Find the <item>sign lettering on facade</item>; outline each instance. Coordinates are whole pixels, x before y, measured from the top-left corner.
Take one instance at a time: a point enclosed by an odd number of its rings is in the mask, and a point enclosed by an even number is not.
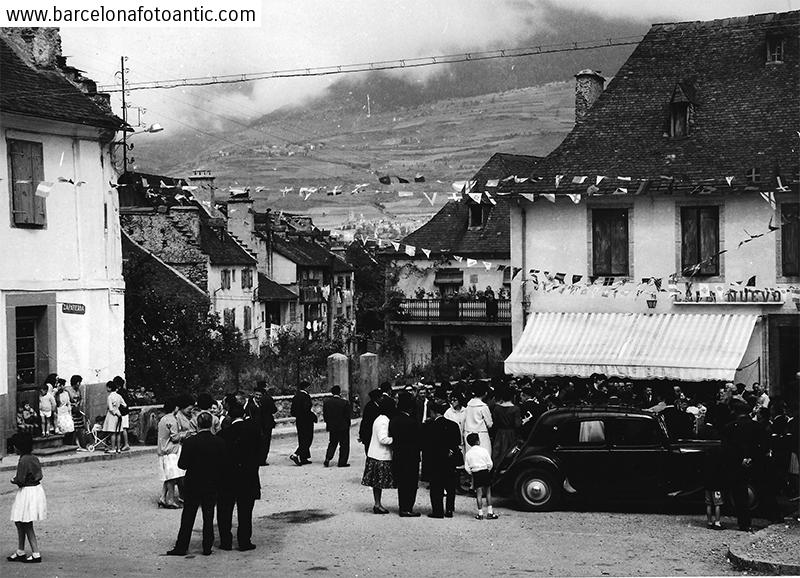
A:
[[[71,314],[84,315],[86,311],[86,308],[84,304],[74,303],[62,303],[62,312],[66,314]]]

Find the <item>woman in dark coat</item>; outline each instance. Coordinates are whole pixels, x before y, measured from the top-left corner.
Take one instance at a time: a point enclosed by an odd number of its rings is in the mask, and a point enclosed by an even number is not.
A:
[[[413,511],[418,486],[420,459],[420,422],[414,417],[416,405],[414,398],[411,394],[405,392],[400,394],[398,401],[397,413],[389,422],[389,434],[392,439],[393,455],[392,453],[394,480],[398,491],[399,517],[419,517],[419,513]]]

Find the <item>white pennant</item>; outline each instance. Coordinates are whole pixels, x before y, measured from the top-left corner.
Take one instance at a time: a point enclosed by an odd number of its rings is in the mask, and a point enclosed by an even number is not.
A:
[[[409,245],[405,245],[405,253],[409,256],[415,256],[416,252],[416,248],[413,246]]]
[[[486,197],[487,199],[492,205],[496,205],[497,203],[495,199],[487,192],[485,192]]]
[[[467,258],[466,262],[468,267],[472,267],[477,264],[477,260],[471,259],[472,258]]]
[[[617,179],[621,181],[626,181],[630,182],[632,179],[631,177],[627,176],[618,176]]]
[[[568,194],[568,196],[573,203],[576,204],[580,203],[581,198],[581,194]]]
[[[486,270],[489,271],[491,270],[492,264],[491,262],[482,261],[483,264]]]
[[[528,179],[528,177],[521,177],[513,176],[515,183],[523,183],[527,181]]]
[[[726,176],[725,179],[729,187],[732,186],[732,181],[734,180],[734,176]]]
[[[557,189],[564,176],[563,174],[560,174],[555,176],[555,186]]]
[[[432,250],[428,249],[421,248],[420,250],[425,254],[426,258],[429,258]]]
[[[395,251],[399,251],[400,245],[399,243],[392,241],[391,244],[393,248]]]
[[[555,203],[555,195],[553,194],[542,194],[541,196],[552,203]]]
[[[469,192],[468,195],[475,203],[480,203],[482,198],[482,197],[481,193],[475,193]]]
[[[614,192],[613,194],[616,195],[623,195],[628,193],[628,189],[623,187],[618,187]]]
[[[430,204],[432,206],[434,205],[436,200],[437,194],[437,192],[433,192],[430,196],[427,192],[423,192],[423,194]]]
[[[597,175],[595,185],[599,185],[602,180],[606,178],[605,176],[601,175]]]
[[[533,203],[535,199],[535,195],[532,193],[521,193],[521,196],[532,203]]]
[[[573,177],[572,182],[574,184],[582,184],[586,181],[587,177],[585,176],[577,176]]]
[[[48,197],[54,185],[52,182],[41,181],[39,182],[35,191],[35,195],[41,197]]]
[[[499,184],[499,179],[491,179],[486,181],[486,187],[497,187]]]

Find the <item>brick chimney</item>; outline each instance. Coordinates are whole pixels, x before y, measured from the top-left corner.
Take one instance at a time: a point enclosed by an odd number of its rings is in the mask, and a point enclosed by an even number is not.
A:
[[[215,176],[212,170],[205,169],[195,169],[190,176],[186,177],[191,185],[200,187],[204,187],[209,191],[212,204],[217,200],[213,191],[215,190],[214,186]]]
[[[253,210],[253,200],[249,197],[235,198],[229,199],[227,203],[227,230],[249,248],[254,248],[252,236],[255,230],[255,218]]]
[[[589,69],[584,69],[575,75],[576,80],[575,99],[575,116],[576,124],[582,122],[595,102],[603,91],[606,79],[597,71]]]

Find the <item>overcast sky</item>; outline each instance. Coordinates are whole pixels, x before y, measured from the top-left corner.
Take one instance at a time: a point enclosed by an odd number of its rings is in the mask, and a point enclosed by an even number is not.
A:
[[[127,55],[130,82],[200,76],[258,72],[404,58],[499,48],[512,48],[549,26],[547,4],[604,17],[624,18],[644,23],[712,19],[758,13],[799,9],[800,0],[726,0],[722,1],[672,0],[444,0],[263,0],[263,24],[260,28],[180,29],[150,28],[62,29],[63,53],[70,57],[70,64],[86,71],[99,84],[114,84],[120,56]],[[203,104],[207,108],[230,116],[254,117],[307,96],[320,93],[335,77],[308,79],[270,80],[242,85]],[[191,122],[197,111],[188,105],[197,102],[197,88],[133,92],[132,103],[148,108],[144,121],[167,125]],[[421,69],[413,74],[429,74],[430,69]],[[564,38],[563,42],[589,39]]]

